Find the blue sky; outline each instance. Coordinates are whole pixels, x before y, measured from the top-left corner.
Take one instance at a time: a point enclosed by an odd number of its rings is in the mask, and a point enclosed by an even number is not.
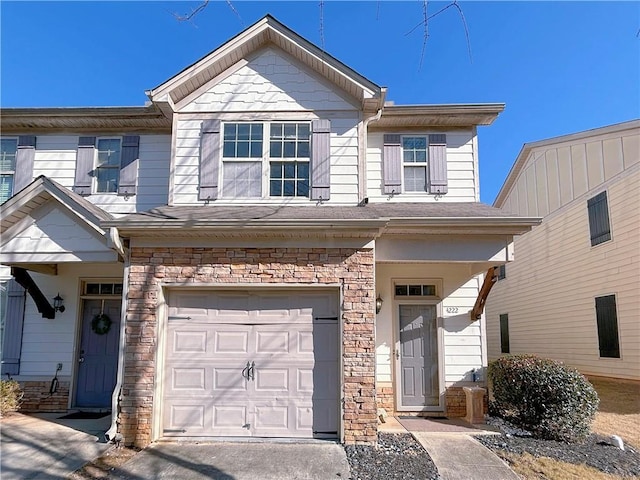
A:
[[[507,107],[492,126],[479,128],[481,201],[492,203],[523,143],[640,118],[640,2],[460,2],[468,27],[473,57],[469,58],[464,28],[456,11],[452,7],[431,20],[423,64],[419,69],[422,46],[422,29],[406,35],[422,18],[422,1],[324,2],[324,47],[328,52],[379,85],[388,87],[388,99],[400,104],[505,102]],[[214,1],[192,22],[177,22],[172,13],[185,14],[200,2],[1,2],[0,106],[7,107],[78,106],[140,106],[146,101],[145,90],[152,89],[268,13],[317,45],[322,45],[318,1],[280,2],[233,1],[237,16],[224,1]],[[429,1],[429,14],[439,10],[448,3]]]

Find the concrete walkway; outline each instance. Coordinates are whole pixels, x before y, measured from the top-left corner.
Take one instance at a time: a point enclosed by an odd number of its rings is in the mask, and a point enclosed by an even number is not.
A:
[[[86,463],[100,456],[112,447],[104,441],[102,435],[109,427],[111,415],[95,420],[64,420],[58,419],[64,413],[44,414],[34,416],[15,413],[0,420],[0,442],[1,446],[0,467],[0,476],[2,480],[35,479],[40,480],[65,478]]]
[[[519,476],[514,473],[497,455],[473,438],[473,435],[496,433],[485,429],[486,425],[471,425],[459,419],[447,420],[411,419],[397,419],[393,417],[388,417],[386,423],[379,426],[379,431],[393,433],[411,433],[429,454],[436,466],[443,480],[519,480]]]

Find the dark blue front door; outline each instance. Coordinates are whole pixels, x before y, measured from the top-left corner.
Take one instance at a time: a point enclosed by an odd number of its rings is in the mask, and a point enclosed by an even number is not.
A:
[[[81,345],[78,354],[79,365],[76,389],[75,406],[80,407],[107,408],[111,407],[111,396],[116,383],[121,307],[121,299],[83,300],[83,313]],[[92,328],[92,320],[100,313],[106,314],[112,321],[109,331],[103,334],[96,333]]]

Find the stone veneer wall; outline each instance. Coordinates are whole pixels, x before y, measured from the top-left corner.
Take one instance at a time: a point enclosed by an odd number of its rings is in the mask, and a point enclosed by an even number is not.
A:
[[[51,381],[20,381],[19,383],[23,393],[23,397],[19,411],[24,412],[66,412],[68,408],[70,385],[70,381],[59,381],[58,387],[55,393],[50,394]]]
[[[395,415],[394,389],[392,385],[382,384],[383,385],[378,385],[376,389],[377,393],[376,402],[378,408],[384,408],[388,415]]]
[[[155,370],[163,366],[155,364],[157,344],[158,285],[176,283],[242,283],[249,287],[253,284],[342,284],[343,368],[343,417],[345,442],[351,444],[372,444],[377,440],[377,423],[375,398],[374,277],[374,257],[371,249],[333,248],[266,248],[132,247],[127,303],[126,346],[123,388],[119,423],[126,444],[142,447],[150,443],[152,418]]]

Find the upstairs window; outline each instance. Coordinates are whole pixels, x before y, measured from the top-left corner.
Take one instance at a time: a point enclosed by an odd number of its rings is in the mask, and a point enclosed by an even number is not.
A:
[[[496,276],[498,281],[506,278],[506,265],[503,264],[496,267],[495,268],[495,274]]]
[[[15,176],[17,150],[18,138],[0,138],[0,204],[12,196],[13,192],[14,174]]]
[[[594,246],[609,241],[611,238],[611,233],[609,217],[607,195],[605,191],[591,198],[587,201],[591,245]]]
[[[427,192],[427,174],[428,146],[427,137],[402,137],[403,160],[404,192]]]
[[[266,190],[271,197],[309,197],[309,172],[311,129],[309,123],[293,123],[275,122],[271,123],[226,123],[223,130],[222,177],[222,196],[228,198],[261,198]]]
[[[97,158],[95,171],[96,185],[96,193],[114,193],[118,191],[118,181],[121,163],[121,155],[122,151],[120,138],[101,138],[97,140]]]

